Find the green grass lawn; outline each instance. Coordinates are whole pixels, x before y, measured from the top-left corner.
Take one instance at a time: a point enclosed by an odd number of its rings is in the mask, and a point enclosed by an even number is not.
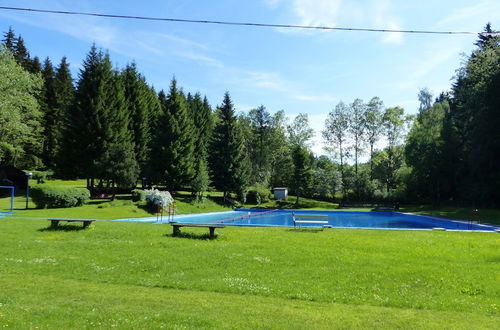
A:
[[[488,223],[500,225],[500,209],[484,209],[480,208],[477,212],[473,212],[473,208],[457,207],[452,207],[444,206],[440,207],[434,206],[425,206],[412,206],[402,207],[401,210],[403,212],[408,212],[418,214],[428,215],[435,216],[452,219],[463,220],[471,220],[478,221],[482,223]]]
[[[306,198],[301,197],[297,205],[295,196],[289,196],[289,199],[285,201],[283,200],[270,200],[269,202],[258,205],[254,205],[250,204],[244,205],[244,207],[252,208],[253,207],[263,208],[278,209],[300,209],[323,210],[333,210],[338,209],[339,205],[338,203],[334,203],[322,201]]]
[[[82,218],[105,219],[148,217],[155,216],[156,212],[151,212],[145,207],[145,203],[135,203],[130,200],[130,195],[118,195],[116,201],[111,201],[108,199],[92,199],[85,205],[79,207],[69,208],[36,209],[33,203],[29,201],[29,209],[25,208],[27,199],[23,196],[16,196],[14,206],[14,217],[41,217]],[[182,192],[175,196],[176,203],[175,207],[177,214],[200,213],[207,212],[228,211],[232,209],[227,206],[220,205],[210,199],[206,198],[202,203],[194,202],[192,197],[188,193]],[[0,211],[8,211],[10,199],[9,197],[0,198]]]
[[[167,225],[98,221],[85,230],[76,225],[62,226],[60,230],[47,230],[47,220],[0,218],[0,325],[12,328],[161,328],[333,328],[497,328],[500,321],[500,236],[495,233],[327,229],[323,231],[296,231],[284,228],[223,228],[215,240],[205,240],[208,230],[184,229],[185,237],[170,237],[171,227]]]

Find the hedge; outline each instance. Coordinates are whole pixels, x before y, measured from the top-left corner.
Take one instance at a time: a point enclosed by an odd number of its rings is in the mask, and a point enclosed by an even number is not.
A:
[[[256,204],[267,203],[271,198],[271,193],[268,189],[259,187],[253,187],[248,190],[246,197],[246,202],[249,204]]]
[[[136,189],[132,190],[132,201],[136,202],[141,201],[145,201],[146,199],[146,192],[143,190],[139,189]]]
[[[84,205],[90,197],[90,193],[88,189],[82,188],[51,186],[39,186],[31,188],[30,196],[38,208],[64,208]]]

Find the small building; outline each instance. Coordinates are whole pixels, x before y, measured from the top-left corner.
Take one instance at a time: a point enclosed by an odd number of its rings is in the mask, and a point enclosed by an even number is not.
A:
[[[25,189],[27,184],[27,173],[13,166],[7,165],[0,165],[0,181],[1,181],[0,185],[14,186],[18,189]]]
[[[287,200],[288,196],[288,188],[284,187],[275,187],[277,188],[273,188],[274,196],[275,199],[278,200]]]

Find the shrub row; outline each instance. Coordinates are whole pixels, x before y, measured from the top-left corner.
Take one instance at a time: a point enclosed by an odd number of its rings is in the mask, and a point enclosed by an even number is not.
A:
[[[271,198],[272,194],[271,193],[268,189],[259,187],[252,187],[247,191],[246,198],[246,203],[251,204],[259,204],[268,202]]]
[[[88,189],[84,188],[65,187],[55,186],[41,186],[37,187],[32,187],[30,195],[37,208],[62,208],[80,206],[86,203],[90,197],[90,193]]]
[[[144,190],[140,189],[135,189],[133,190],[132,191],[132,200],[133,202],[144,201],[146,200],[146,193]]]

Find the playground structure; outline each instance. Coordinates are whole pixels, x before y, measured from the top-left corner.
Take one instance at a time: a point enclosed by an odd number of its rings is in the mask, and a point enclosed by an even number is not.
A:
[[[165,214],[169,223],[174,221],[175,211],[175,203],[173,202],[168,204],[167,205],[167,209],[165,209],[161,203],[157,204],[157,211],[156,215],[157,219],[157,222],[163,222],[163,218],[164,214]]]
[[[2,210],[0,207],[0,215],[3,214],[13,214],[14,204],[15,187],[13,186],[0,186],[0,189],[10,189],[10,205],[9,212],[2,212]]]

